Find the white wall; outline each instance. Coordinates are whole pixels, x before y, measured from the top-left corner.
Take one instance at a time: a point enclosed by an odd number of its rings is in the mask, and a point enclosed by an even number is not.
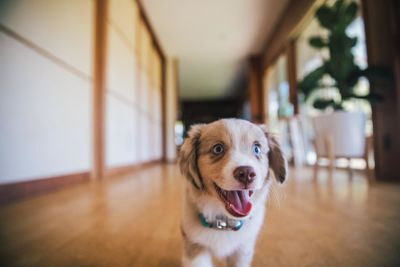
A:
[[[88,75],[92,75],[92,49],[93,27],[93,0],[81,0],[77,1],[59,0],[2,0],[0,3],[0,23],[11,29],[67,63],[77,68]]]
[[[58,64],[26,44],[0,31],[0,180],[0,184],[87,171],[91,169],[91,92],[92,84],[90,76],[92,71],[92,20],[93,4],[91,0],[74,1],[64,0],[55,1],[49,0],[22,1],[10,0],[2,0],[0,4],[0,23],[4,26],[45,51],[52,57],[58,58],[64,64]],[[63,65],[67,65],[77,71],[73,71]]]
[[[136,60],[133,52],[121,38],[113,27],[109,23],[108,28],[108,51],[107,80],[106,111],[106,166],[109,167],[132,164],[137,162],[136,143],[137,137],[135,131],[136,127],[135,123],[138,118],[138,112],[136,108],[137,94],[137,79],[135,74],[136,66]]]
[[[138,9],[134,1],[128,0],[111,0],[109,5],[108,24],[108,43],[107,84],[106,133],[106,167],[110,168],[141,163],[161,158],[161,84],[156,85],[152,80],[155,74],[151,72],[150,65],[152,61],[151,54],[151,42],[149,34],[139,21]]]
[[[94,19],[94,0],[71,1],[67,0],[0,0],[0,24],[7,30],[0,29],[0,184],[10,183],[91,171],[93,154],[92,143],[92,90]],[[143,23],[139,23],[138,9],[134,0],[109,0],[109,13],[107,19],[108,42],[107,46],[106,107],[106,138],[105,147],[106,168],[130,165],[161,158],[162,147],[161,106],[161,82],[160,59],[156,55],[150,36]]]

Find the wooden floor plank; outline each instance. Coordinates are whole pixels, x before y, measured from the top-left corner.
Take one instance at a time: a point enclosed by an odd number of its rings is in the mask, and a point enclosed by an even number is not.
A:
[[[175,165],[157,165],[126,175],[96,183],[91,183],[6,205],[0,207],[0,266],[166,266],[180,266],[181,247],[179,225],[182,204],[181,197],[184,180],[180,175]],[[321,171],[317,180],[313,180],[311,170],[292,170],[290,179],[284,186],[274,185],[268,204],[267,218],[257,243],[253,266],[275,266],[279,267],[300,266],[356,266],[400,266],[400,185],[380,183],[370,185],[362,175],[356,173],[352,179],[348,178],[346,172],[337,171],[331,181],[325,172]]]

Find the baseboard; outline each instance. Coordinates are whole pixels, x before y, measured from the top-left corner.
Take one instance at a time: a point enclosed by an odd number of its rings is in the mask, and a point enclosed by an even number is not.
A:
[[[110,177],[121,175],[133,172],[150,166],[164,162],[161,160],[163,159],[155,159],[157,160],[152,160],[147,162],[135,164],[128,165],[115,167],[109,168],[105,171],[105,177],[109,178]]]
[[[45,177],[45,178],[27,181],[0,185],[0,205],[12,202],[21,199],[39,195],[74,185],[90,181],[90,172],[82,172],[80,173],[51,177]],[[110,168],[105,171],[105,177],[111,177],[126,174],[157,164],[162,163],[162,159],[158,159],[142,163]]]
[[[20,182],[0,185],[0,205],[14,201],[24,198],[39,195],[70,186],[86,182],[90,180],[90,172],[82,172],[80,173],[72,174],[53,177],[50,178],[48,177],[41,179]]]

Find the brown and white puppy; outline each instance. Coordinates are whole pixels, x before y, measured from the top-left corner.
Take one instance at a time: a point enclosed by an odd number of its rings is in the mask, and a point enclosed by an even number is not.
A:
[[[181,148],[179,163],[181,171],[188,181],[186,187],[184,199],[184,207],[181,225],[184,249],[182,261],[184,266],[198,266],[205,267],[212,266],[212,256],[227,259],[228,266],[238,266],[242,267],[251,265],[256,239],[264,220],[265,204],[271,183],[270,168],[274,173],[275,178],[281,183],[285,180],[287,171],[286,162],[278,142],[262,127],[244,120],[234,119],[222,119],[209,124],[194,125],[190,130],[187,138]]]

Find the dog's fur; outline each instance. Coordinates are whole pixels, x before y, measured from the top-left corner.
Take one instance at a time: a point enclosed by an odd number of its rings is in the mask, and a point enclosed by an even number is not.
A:
[[[234,119],[222,119],[209,124],[200,124],[192,126],[184,143],[181,148],[179,163],[182,174],[187,178],[187,182],[184,199],[184,207],[181,226],[184,250],[182,260],[183,266],[198,266],[205,267],[212,266],[212,255],[221,258],[226,258],[228,266],[237,266],[243,267],[251,265],[256,239],[264,220],[265,204],[271,183],[270,170],[274,172],[275,178],[281,183],[285,180],[287,171],[286,162],[279,145],[275,138],[269,134],[263,126],[259,126],[244,120]],[[225,190],[233,190],[250,189],[254,192],[251,196],[252,209],[248,215],[243,218],[237,218],[227,211],[223,202],[217,192],[214,184]],[[243,227],[237,231],[212,229],[204,227],[199,220],[199,213],[203,214],[206,219],[212,220],[216,216],[222,214],[229,218],[244,220]],[[244,186],[233,175],[234,169],[240,166],[253,166],[256,175],[253,182]],[[213,145],[223,143],[224,153],[217,156],[212,153]],[[261,148],[261,154],[256,157],[252,151],[252,147],[256,142]]]

